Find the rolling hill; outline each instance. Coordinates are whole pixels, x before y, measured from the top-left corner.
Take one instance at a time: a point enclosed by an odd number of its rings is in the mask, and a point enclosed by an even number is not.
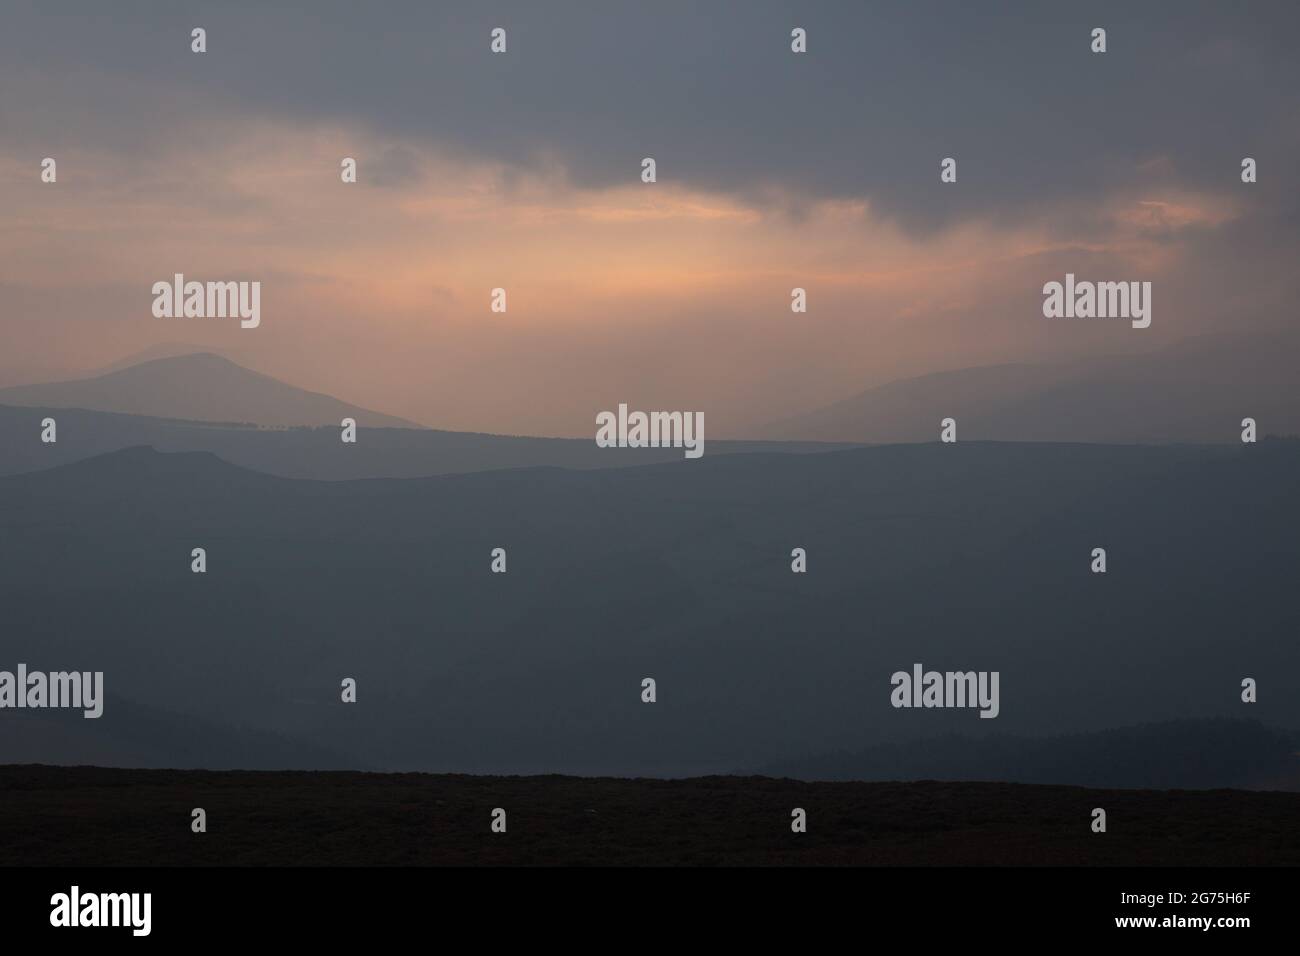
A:
[[[147,754],[172,765],[229,767],[235,731],[254,731],[258,752],[321,753],[373,769],[655,775],[726,772],[945,736],[1073,734],[1159,721],[1249,717],[1288,731],[1300,728],[1300,610],[1291,596],[1300,566],[1300,441],[1265,441],[1256,446],[1130,446],[974,443],[881,446],[811,455],[741,454],[595,471],[537,468],[413,479],[322,482],[273,477],[233,466],[209,454],[164,454],[137,448],[0,480],[0,663],[105,671],[106,693],[143,709],[203,723],[191,733],[150,742],[147,721],[118,706],[93,722],[62,712],[27,713],[32,724],[50,727],[49,760],[94,758],[88,735],[105,735],[104,752]],[[916,662],[940,669],[1000,671],[1001,716],[983,721],[972,710],[891,708],[889,675]],[[1091,548],[1108,548],[1109,572],[1090,574]],[[1259,703],[1240,701],[1240,680],[1259,679]],[[791,548],[807,548],[808,573],[791,574]],[[491,573],[491,549],[508,549],[508,573]],[[358,703],[340,702],[342,678],[358,680]],[[192,548],[207,549],[208,572],[190,573]],[[658,680],[658,702],[641,703],[641,679]]]

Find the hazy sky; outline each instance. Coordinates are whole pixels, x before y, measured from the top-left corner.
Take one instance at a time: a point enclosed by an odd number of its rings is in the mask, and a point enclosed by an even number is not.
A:
[[[590,436],[596,411],[617,407],[704,410],[713,435],[789,416],[898,377],[971,365],[1145,351],[1192,334],[1295,327],[1300,119],[1299,6],[1293,3],[1040,3],[691,2],[357,3],[20,3],[4,0],[0,25],[0,372],[11,379],[100,366],[162,342],[203,344],[294,384],[443,428]],[[1069,271],[1083,278],[1153,282],[1153,326],[1044,320],[1041,285]],[[179,271],[189,278],[262,282],[262,326],[252,330],[224,320],[153,318],[151,285]],[[808,289],[809,313],[790,313],[791,287]],[[358,159],[359,183],[340,182],[341,157]],[[1240,183],[1242,157],[1259,161],[1259,183]],[[807,29],[809,53],[790,53],[790,29]],[[1108,53],[1090,53],[1090,29],[1107,28]],[[489,30],[507,29],[508,52],[489,53]],[[490,289],[507,288],[509,312],[490,312]],[[958,183],[940,183],[939,162],[957,158]],[[58,160],[58,183],[39,181],[44,156]],[[206,28],[208,52],[190,52],[190,29]],[[639,181],[644,156],[657,159],[658,183]]]

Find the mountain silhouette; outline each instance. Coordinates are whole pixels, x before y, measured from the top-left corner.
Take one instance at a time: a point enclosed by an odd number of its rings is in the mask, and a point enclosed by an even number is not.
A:
[[[355,406],[327,395],[297,388],[208,352],[153,359],[86,379],[0,388],[0,404],[67,408],[209,422],[250,423],[268,426],[339,425],[341,418],[352,417],[360,426],[418,428],[415,423]]]
[[[219,349],[181,342],[161,342],[122,357],[110,363],[88,371],[80,378],[90,378],[121,370],[150,361],[166,358],[176,358],[199,354],[209,354],[224,358],[237,364],[243,364],[242,354],[249,353],[249,349],[232,350],[228,349]]]
[[[1011,441],[1076,441],[1105,443],[1238,442],[1243,417],[1255,418],[1260,434],[1300,434],[1300,343],[1294,336],[1204,336],[1193,337],[1154,352],[1057,364],[1011,364],[950,370],[888,383],[829,406],[757,429],[756,436],[771,439],[870,442],[935,441],[943,418],[956,418],[959,439]]]

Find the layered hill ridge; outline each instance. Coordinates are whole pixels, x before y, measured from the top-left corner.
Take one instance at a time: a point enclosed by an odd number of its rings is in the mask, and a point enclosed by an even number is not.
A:
[[[684,461],[681,448],[599,448],[592,439],[543,438],[426,429],[361,426],[356,445],[342,444],[338,424],[274,429],[229,424],[188,421],[80,409],[0,405],[0,476],[46,469],[137,446],[148,446],[167,453],[206,451],[239,466],[282,477],[334,480],[414,477],[545,466],[579,469],[599,469]],[[847,443],[709,441],[706,457],[755,452],[810,454],[853,447]],[[40,422],[47,416],[57,421],[58,442],[42,443]]]
[[[207,454],[166,455],[136,448],[50,470],[0,478],[0,601],[6,608],[4,663],[104,671],[109,705],[96,721],[67,713],[25,712],[22,755],[0,738],[0,760],[143,760],[227,767],[230,752],[272,767],[290,750],[336,766],[476,772],[686,776],[776,766],[858,775],[889,765],[973,775],[1034,769],[1050,780],[1068,756],[1022,738],[1162,721],[1249,717],[1289,732],[1300,727],[1300,614],[1290,597],[1300,565],[1300,441],[1265,441],[1253,446],[1120,446],[1032,443],[900,444],[807,455],[751,454],[588,471],[536,468],[424,478],[327,482],[278,478],[235,467]],[[1002,698],[996,721],[964,708],[894,709],[889,675],[918,663],[929,669],[999,671]],[[925,742],[948,734],[1008,736],[1006,747],[950,747],[947,769],[915,759]],[[1204,768],[1231,782],[1241,744],[1194,731],[1205,743]],[[169,721],[135,717],[119,702],[204,723],[181,741],[157,734]],[[340,680],[356,678],[359,704],[340,704]],[[1108,549],[1108,573],[1089,572],[1094,547]],[[1241,701],[1242,678],[1259,680],[1259,702]],[[806,548],[808,573],[791,573],[791,550]],[[658,680],[658,703],[641,702],[641,680]],[[206,573],[191,572],[191,548],[206,549]],[[490,570],[493,549],[507,550],[508,573]],[[819,764],[816,755],[839,752],[870,758]],[[244,747],[229,741],[241,727],[255,734]],[[1108,741],[1079,754],[1116,752]]]

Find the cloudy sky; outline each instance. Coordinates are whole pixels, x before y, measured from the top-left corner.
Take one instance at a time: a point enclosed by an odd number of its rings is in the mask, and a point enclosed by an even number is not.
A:
[[[1296,327],[1300,150],[1300,7],[1292,3],[1058,3],[670,2],[70,3],[5,1],[0,13],[0,372],[10,380],[99,367],[160,343],[184,342],[225,351],[286,381],[441,428],[590,436],[595,411],[616,406],[703,410],[716,436],[832,402],[884,381],[947,368],[1147,351],[1207,331],[1240,335]],[[1153,326],[1139,332],[1124,322],[1058,323],[1043,319],[1041,286],[1072,271],[1083,278],[1153,282]],[[191,279],[260,280],[263,322],[255,331],[224,320],[153,318],[151,285],[179,271]],[[808,314],[790,313],[793,286],[808,289]],[[1242,157],[1258,160],[1259,183],[1240,183]],[[808,54],[790,53],[791,28],[807,29]],[[342,157],[357,158],[359,183],[340,182]],[[507,288],[508,313],[489,311],[491,288]],[[940,159],[957,159],[958,183],[940,183]],[[490,30],[507,30],[507,53],[489,52]],[[57,159],[58,183],[40,182],[40,161]],[[1106,28],[1108,52],[1090,52],[1090,30]],[[190,30],[206,28],[208,52],[191,53]],[[658,183],[639,180],[645,156],[657,161]]]

